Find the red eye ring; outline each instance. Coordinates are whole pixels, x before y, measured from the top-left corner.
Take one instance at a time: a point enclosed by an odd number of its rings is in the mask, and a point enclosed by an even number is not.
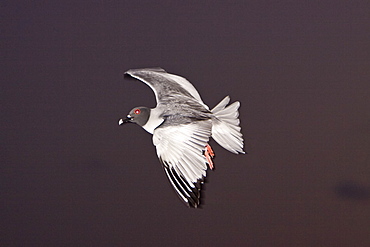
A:
[[[141,112],[141,110],[139,109],[135,109],[134,112],[136,115],[140,114]]]

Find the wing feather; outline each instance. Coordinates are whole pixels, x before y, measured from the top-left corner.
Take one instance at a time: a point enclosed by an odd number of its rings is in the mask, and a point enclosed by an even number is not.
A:
[[[171,184],[181,199],[190,207],[196,207],[199,205],[200,189],[200,185],[206,175],[207,161],[203,153],[211,135],[212,124],[212,120],[195,121],[191,123],[174,126],[167,125],[161,126],[155,129],[153,135],[153,142],[156,147],[158,157],[162,164],[166,174]]]
[[[124,73],[143,82],[149,86],[153,91],[155,95],[157,103],[158,104],[165,102],[167,100],[166,98],[170,97],[172,101],[180,96],[190,97],[196,100],[200,104],[208,110],[209,108],[202,100],[198,92],[195,88],[189,81],[182,77],[177,75],[167,73],[164,69],[160,68],[146,68],[142,69],[130,69]]]

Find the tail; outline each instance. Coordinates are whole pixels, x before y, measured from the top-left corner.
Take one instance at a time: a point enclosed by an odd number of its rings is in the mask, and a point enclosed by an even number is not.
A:
[[[225,106],[230,102],[230,98],[231,97],[227,96],[211,110],[215,117],[213,120],[212,133],[212,138],[220,145],[227,150],[231,152],[236,154],[241,153],[245,153],[243,150],[243,140],[242,135],[240,131],[241,129],[239,125],[240,121],[238,118],[239,114],[238,109],[240,106],[240,102],[237,101],[228,106]]]

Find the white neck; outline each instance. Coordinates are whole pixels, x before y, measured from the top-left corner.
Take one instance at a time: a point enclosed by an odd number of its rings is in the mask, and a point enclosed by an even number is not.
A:
[[[150,115],[148,120],[146,124],[142,126],[146,131],[152,134],[153,134],[155,128],[157,128],[164,120],[160,115],[162,111],[163,110],[161,110],[157,108],[153,108],[155,109],[150,109]]]

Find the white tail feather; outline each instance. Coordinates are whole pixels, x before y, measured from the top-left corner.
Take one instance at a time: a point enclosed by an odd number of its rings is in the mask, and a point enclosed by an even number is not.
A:
[[[228,106],[225,106],[230,102],[230,98],[231,97],[227,96],[211,110],[215,117],[213,120],[212,133],[212,138],[220,145],[224,148],[231,152],[236,154],[241,153],[245,153],[243,150],[243,140],[242,135],[240,131],[241,129],[239,125],[240,121],[238,118],[239,114],[238,109],[240,107],[240,103],[237,101]]]

